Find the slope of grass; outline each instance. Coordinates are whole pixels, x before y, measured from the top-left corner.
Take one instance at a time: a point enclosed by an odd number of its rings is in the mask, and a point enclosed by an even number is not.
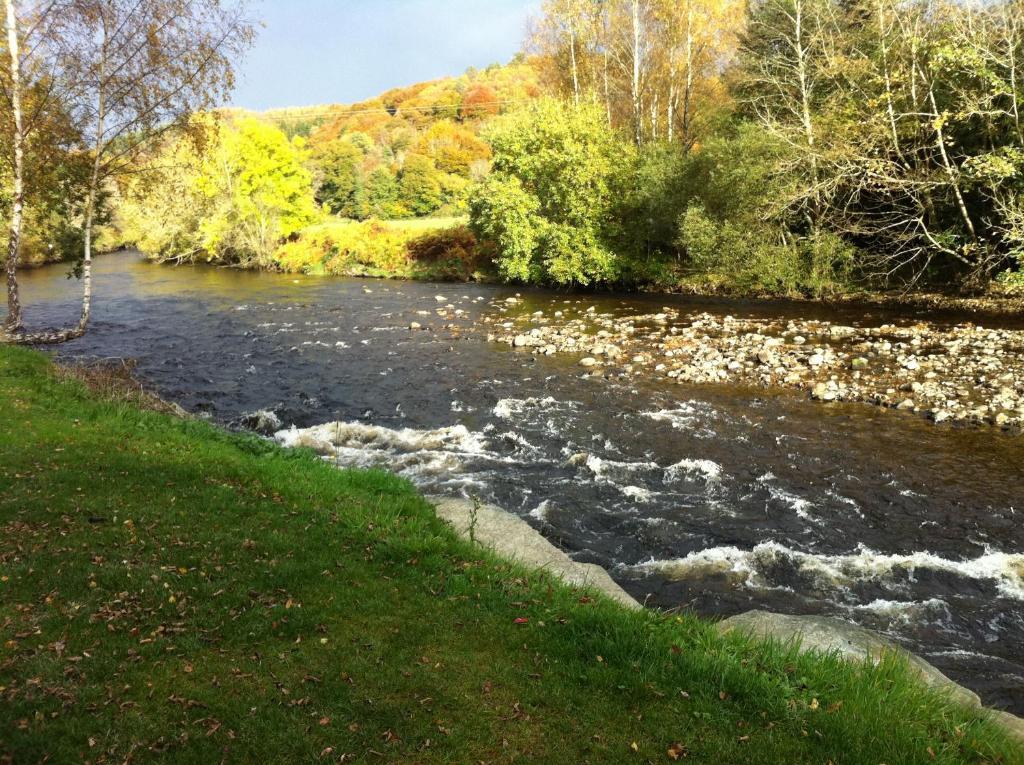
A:
[[[711,624],[691,618],[632,612],[494,558],[455,537],[407,483],[380,472],[339,472],[314,458],[103,396],[55,372],[44,356],[0,347],[0,762],[121,762],[640,763],[685,759],[713,763],[802,763],[1019,762],[1019,756],[991,725],[919,688],[896,661],[872,669],[799,654],[787,647],[718,637]]]

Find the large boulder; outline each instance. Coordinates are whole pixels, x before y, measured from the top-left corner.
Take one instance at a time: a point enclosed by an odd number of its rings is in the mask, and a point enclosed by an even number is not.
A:
[[[630,608],[639,609],[640,605],[611,579],[607,571],[600,566],[573,561],[567,554],[553,545],[521,518],[496,507],[457,498],[433,497],[431,501],[438,516],[447,522],[463,537],[470,538],[506,558],[555,574],[571,585],[598,590],[610,598]]]

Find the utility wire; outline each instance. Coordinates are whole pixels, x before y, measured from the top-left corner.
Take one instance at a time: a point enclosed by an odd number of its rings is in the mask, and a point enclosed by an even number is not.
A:
[[[272,112],[286,112],[280,114],[257,113],[257,117],[270,121],[286,121],[321,115],[327,117],[345,117],[363,114],[385,113],[396,117],[404,113],[413,112],[426,112],[445,109],[451,109],[455,110],[464,108],[462,104],[442,103],[437,104],[405,107],[398,106],[390,108],[386,107],[380,107],[352,109],[341,106],[303,107],[297,108],[294,112],[287,112],[288,108],[277,110],[268,110]],[[493,106],[528,103],[536,99],[530,98],[523,99],[503,99],[471,104],[469,108],[474,109]]]

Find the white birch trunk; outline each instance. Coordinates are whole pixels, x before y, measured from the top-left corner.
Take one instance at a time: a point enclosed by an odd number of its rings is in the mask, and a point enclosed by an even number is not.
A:
[[[8,313],[5,326],[6,332],[16,332],[22,328],[22,319],[17,274],[24,204],[24,135],[21,99],[20,56],[16,12],[13,0],[5,0],[7,36],[10,58],[11,102],[14,127],[13,134],[13,194],[6,264],[7,294]]]

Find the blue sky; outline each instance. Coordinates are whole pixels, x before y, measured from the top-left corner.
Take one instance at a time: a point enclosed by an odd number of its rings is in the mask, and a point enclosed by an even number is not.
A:
[[[255,0],[251,12],[267,24],[241,67],[232,105],[255,109],[328,103],[349,103],[371,97],[389,88],[460,73],[470,66],[480,67],[508,61],[522,46],[528,16],[537,12],[541,0]]]

